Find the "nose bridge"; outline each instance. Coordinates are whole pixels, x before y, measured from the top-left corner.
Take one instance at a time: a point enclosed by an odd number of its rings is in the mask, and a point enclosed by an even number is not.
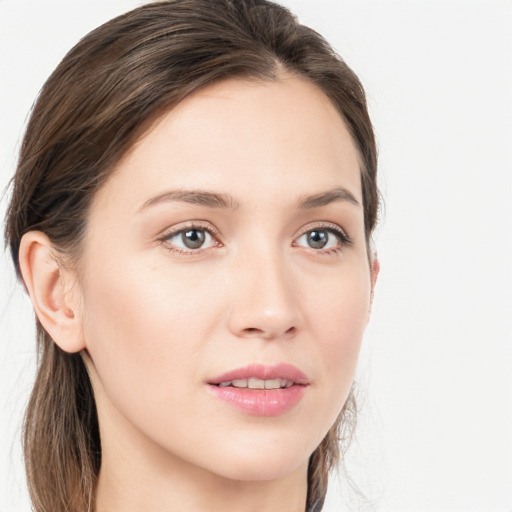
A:
[[[298,296],[294,289],[294,281],[284,253],[277,246],[273,247],[268,241],[260,239],[258,243],[251,244],[247,251],[239,254],[237,263],[236,292],[232,305],[230,322],[232,330],[239,336],[262,337],[268,339],[286,335],[290,335],[296,331],[300,323],[300,309],[297,300]]]

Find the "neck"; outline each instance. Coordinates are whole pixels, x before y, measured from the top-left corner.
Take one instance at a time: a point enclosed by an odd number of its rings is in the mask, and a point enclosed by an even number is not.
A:
[[[146,509],[155,512],[178,510],[190,512],[276,512],[304,512],[306,500],[306,479],[301,468],[297,472],[282,479],[265,482],[234,481],[220,478],[202,477],[196,473],[193,478],[184,471],[160,475],[146,472],[142,475],[137,470],[131,479],[114,473],[106,467],[100,472],[96,498],[96,512],[139,512]]]

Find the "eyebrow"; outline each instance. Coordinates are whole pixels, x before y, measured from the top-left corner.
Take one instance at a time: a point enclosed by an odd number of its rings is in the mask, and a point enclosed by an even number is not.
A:
[[[298,205],[300,209],[309,209],[321,207],[337,201],[346,201],[356,206],[360,206],[359,202],[349,190],[343,187],[336,187],[325,192],[307,196],[303,196],[299,201]]]
[[[239,203],[231,195],[206,191],[192,190],[170,190],[147,200],[139,209],[139,212],[151,206],[165,202],[174,202],[172,201],[182,202],[204,206],[210,208],[227,208],[235,210],[239,207]]]
[[[240,203],[231,195],[223,193],[219,193],[201,190],[179,190],[170,190],[149,199],[139,208],[139,212],[151,206],[166,202],[183,202],[203,206],[210,208],[219,208],[236,210],[240,207]],[[303,196],[298,200],[298,208],[304,210],[321,207],[337,201],[346,201],[356,206],[360,205],[358,201],[350,191],[343,187],[336,187],[330,190],[316,194]]]

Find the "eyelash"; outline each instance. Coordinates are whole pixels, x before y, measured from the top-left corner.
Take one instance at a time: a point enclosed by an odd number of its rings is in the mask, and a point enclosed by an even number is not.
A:
[[[212,226],[208,223],[204,223],[199,221],[196,221],[189,224],[182,225],[172,231],[167,233],[157,240],[170,252],[181,255],[194,255],[216,247],[221,247],[223,244],[217,240],[214,246],[204,249],[199,248],[195,250],[179,248],[169,244],[169,240],[178,235],[187,231],[197,230],[198,231],[203,231],[216,240],[221,234]]]
[[[301,230],[301,234],[294,239],[291,246],[297,246],[295,242],[305,235],[313,231],[325,231],[335,236],[340,244],[336,247],[325,250],[310,248],[313,253],[319,256],[337,254],[341,252],[343,248],[352,246],[353,242],[349,235],[339,226],[337,224],[326,222],[320,222],[307,225]]]
[[[215,228],[208,223],[198,222],[196,221],[189,224],[182,225],[158,239],[159,242],[170,252],[181,255],[194,255],[218,247],[223,247],[222,243],[218,241],[220,234]],[[339,253],[344,247],[349,247],[354,243],[346,232],[336,224],[323,222],[305,226],[297,237],[295,237],[292,243],[292,247],[299,247],[296,243],[300,238],[309,233],[316,230],[321,231],[325,231],[335,236],[338,240],[339,246],[325,250],[320,249],[308,248],[314,253],[318,255],[335,254]],[[169,244],[169,240],[181,233],[194,230],[204,231],[216,241],[212,247],[193,249],[183,249]]]

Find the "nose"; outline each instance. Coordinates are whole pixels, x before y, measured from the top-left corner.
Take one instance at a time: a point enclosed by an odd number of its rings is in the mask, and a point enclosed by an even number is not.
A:
[[[233,281],[234,289],[229,317],[229,330],[238,337],[249,338],[257,338],[269,340],[278,338],[287,339],[294,337],[301,327],[302,318],[296,284],[289,267],[284,258],[277,253],[273,254],[264,254],[253,252],[251,256],[246,258],[241,257],[237,264],[237,272]]]

